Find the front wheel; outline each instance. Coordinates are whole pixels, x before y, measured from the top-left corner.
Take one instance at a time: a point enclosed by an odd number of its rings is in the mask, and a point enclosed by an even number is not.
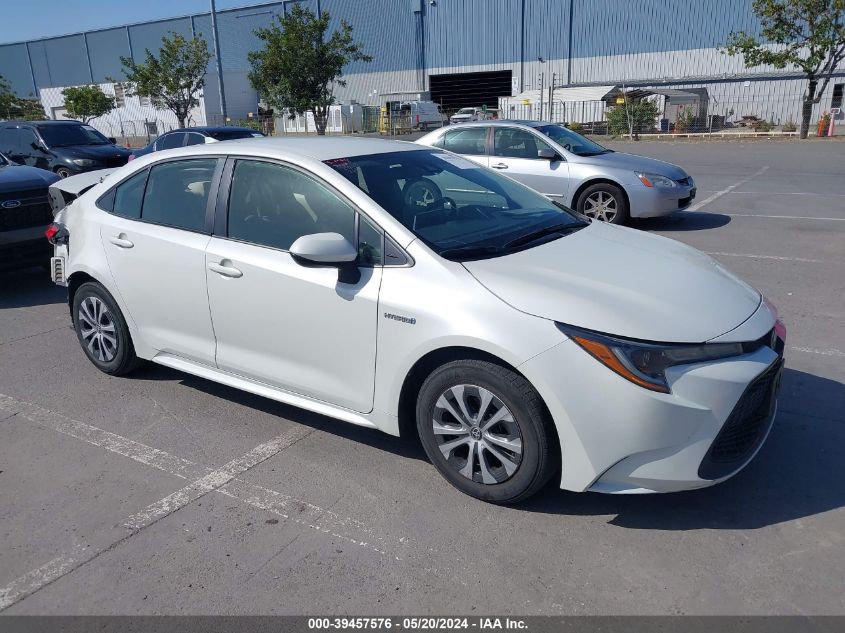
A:
[[[608,183],[597,183],[586,188],[579,197],[577,203],[577,211],[591,218],[613,224],[622,224],[626,222],[629,216],[628,204],[623,192],[619,187]]]
[[[72,175],[72,173],[68,168],[62,167],[60,167],[55,170],[55,172],[59,177],[63,179],[68,177]]]
[[[435,370],[423,384],[418,397],[416,415],[418,432],[427,455],[439,472],[453,485],[464,493],[489,502],[507,504],[524,500],[538,491],[555,471],[557,455],[547,414],[539,396],[524,377],[508,369],[485,361],[463,360],[448,363]]]
[[[81,285],[75,293],[73,303],[73,321],[79,342],[90,361],[103,372],[112,375],[123,375],[135,369],[140,363],[136,355],[129,331],[124,318],[112,296],[101,284],[93,282],[88,282]]]

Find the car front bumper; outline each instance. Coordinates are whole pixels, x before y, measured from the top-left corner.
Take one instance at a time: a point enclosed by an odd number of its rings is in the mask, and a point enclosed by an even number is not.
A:
[[[5,271],[49,264],[52,253],[52,247],[44,236],[45,227],[40,226],[0,232],[0,271]]]
[[[774,419],[782,361],[779,354],[765,346],[750,354],[714,362],[672,368],[666,372],[672,393],[666,394],[643,389],[612,372],[569,339],[519,367],[540,392],[549,409],[558,432],[562,460],[561,487],[568,490],[613,493],[669,492],[707,487],[731,477],[749,463],[765,440]]]
[[[629,195],[630,217],[646,218],[663,216],[689,208],[692,204],[697,194],[697,189],[692,178],[688,178],[689,184],[672,187],[647,187],[638,181],[627,188],[625,192]]]

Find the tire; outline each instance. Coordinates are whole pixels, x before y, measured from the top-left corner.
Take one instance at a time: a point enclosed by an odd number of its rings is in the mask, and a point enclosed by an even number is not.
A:
[[[500,504],[517,503],[535,494],[556,470],[558,455],[553,430],[540,397],[527,380],[513,371],[489,362],[476,360],[460,360],[445,364],[433,371],[423,383],[417,399],[416,418],[419,437],[429,459],[441,474],[456,488],[469,495],[485,501]],[[458,402],[460,398],[470,417],[464,416]],[[487,398],[486,412],[481,410]],[[484,423],[493,423],[485,431]],[[506,450],[504,442],[514,450]],[[468,467],[470,455],[473,463]]]
[[[607,183],[597,183],[586,188],[579,197],[577,203],[577,212],[592,218],[612,224],[625,224],[629,218],[629,210],[627,201],[623,191],[617,186]]]
[[[79,287],[74,295],[72,316],[74,326],[80,345],[90,361],[104,373],[117,376],[127,374],[139,366],[141,362],[136,355],[129,331],[124,318],[112,296],[101,284],[94,282],[86,282]]]
[[[55,172],[59,177],[63,179],[68,177],[72,175],[72,172],[68,169],[64,167],[58,167],[60,168],[56,168]]]

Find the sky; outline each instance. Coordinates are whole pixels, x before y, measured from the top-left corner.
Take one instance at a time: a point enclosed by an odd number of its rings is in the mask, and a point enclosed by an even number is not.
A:
[[[211,0],[80,0],[76,2],[69,0],[0,0],[0,43],[14,42],[67,34],[88,30],[209,11]],[[218,10],[265,2],[268,0],[217,0],[216,5]]]

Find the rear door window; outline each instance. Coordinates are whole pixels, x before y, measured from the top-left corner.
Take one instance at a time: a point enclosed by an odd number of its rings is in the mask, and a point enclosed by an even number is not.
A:
[[[156,150],[162,150],[181,147],[185,140],[185,133],[179,132],[174,132],[165,135],[158,140],[156,144]]]
[[[162,163],[152,167],[146,185],[141,216],[144,221],[200,232],[205,231],[205,220],[209,194],[218,159],[192,159]]]
[[[142,170],[141,172],[131,177],[119,185],[114,190],[114,196],[111,209],[114,214],[128,218],[137,219],[141,217],[141,207],[148,170]],[[104,204],[108,204],[110,200],[104,200]]]
[[[488,127],[472,127],[463,129],[446,132],[442,147],[447,150],[460,154],[471,155],[483,155],[487,154],[486,143]]]

